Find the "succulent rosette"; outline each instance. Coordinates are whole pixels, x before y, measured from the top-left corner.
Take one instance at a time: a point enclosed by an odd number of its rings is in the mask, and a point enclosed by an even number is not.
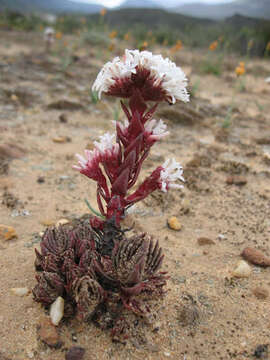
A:
[[[113,326],[112,334],[123,330],[121,316],[116,317],[114,313],[120,305],[136,314],[145,315],[145,307],[141,300],[144,294],[143,299],[163,295],[166,282],[166,274],[160,271],[164,256],[158,243],[145,234],[128,237],[120,226],[128,208],[157,190],[166,192],[170,189],[180,189],[184,181],[182,166],[174,159],[169,159],[159,166],[137,186],[137,182],[144,162],[148,156],[153,145],[169,134],[166,125],[161,119],[157,120],[153,117],[159,102],[164,101],[174,104],[178,100],[186,102],[190,99],[186,89],[187,80],[183,71],[168,59],[148,51],[126,50],[122,58],[118,57],[103,66],[93,86],[93,90],[98,92],[100,98],[102,94],[123,98],[121,105],[126,117],[124,122],[114,122],[115,134],[106,133],[94,142],[94,150],[85,150],[85,156],[77,154],[78,164],[73,166],[79,172],[97,183],[97,202],[100,212],[100,216],[89,216],[89,221],[73,228],[54,228],[47,230],[42,239],[40,252],[36,251],[37,284],[33,290],[35,300],[49,306],[59,295],[65,299],[65,311],[68,315],[75,313],[83,320],[100,317],[102,313],[110,313],[115,320]]]

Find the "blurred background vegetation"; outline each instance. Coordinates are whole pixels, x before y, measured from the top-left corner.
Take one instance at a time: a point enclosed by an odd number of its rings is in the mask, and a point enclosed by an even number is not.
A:
[[[213,42],[217,42],[216,53],[235,52],[241,55],[268,57],[270,52],[270,19],[259,19],[236,14],[230,17],[219,20],[213,20],[183,15],[177,12],[173,12],[155,8],[121,8],[109,11],[98,6],[93,14],[79,14],[78,9],[74,12],[61,13],[58,8],[57,15],[50,15],[43,11],[38,11],[29,5],[25,6],[23,12],[13,4],[10,8],[4,0],[0,0],[0,30],[35,31],[43,32],[47,26],[53,26],[56,32],[63,34],[75,34],[80,36],[82,41],[89,44],[109,46],[113,39],[128,40],[130,46],[144,48],[156,44],[172,47],[181,41],[181,46],[201,48],[209,48]]]

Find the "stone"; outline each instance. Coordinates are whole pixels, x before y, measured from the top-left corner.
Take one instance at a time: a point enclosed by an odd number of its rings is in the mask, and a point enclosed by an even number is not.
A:
[[[61,225],[65,225],[69,223],[70,221],[67,219],[63,218],[63,219],[58,220],[55,225],[57,226],[57,227]]]
[[[53,140],[52,138],[53,142],[58,143],[66,143],[71,142],[71,139],[67,136],[56,136],[58,137],[54,137]]]
[[[235,269],[234,269],[232,273],[233,277],[242,278],[246,278],[250,276],[252,271],[251,267],[249,265],[246,261],[242,260],[240,260],[237,265]]]
[[[175,216],[173,216],[168,219],[168,224],[169,228],[174,230],[176,231],[180,231],[182,227],[182,226],[179,221]]]
[[[58,326],[60,322],[63,317],[64,313],[64,299],[60,296],[51,304],[50,309],[50,317],[53,325]]]
[[[71,347],[67,352],[65,356],[65,360],[82,360],[84,356],[85,352],[85,349],[81,347],[73,346],[75,347]]]
[[[269,292],[268,289],[265,288],[261,286],[257,286],[257,287],[253,289],[253,294],[259,299],[264,300],[269,296]]]
[[[19,146],[13,143],[8,143],[4,144],[0,144],[0,158],[7,159],[15,159],[23,157],[25,155],[25,151]]]
[[[228,176],[226,180],[226,183],[229,185],[236,184],[234,185],[242,186],[246,184],[247,183],[247,179],[245,177],[241,176],[233,175],[235,176]]]
[[[7,241],[16,238],[18,238],[18,236],[14,228],[13,227],[1,224],[0,225],[0,240],[5,240]]]
[[[30,290],[26,287],[22,288],[11,288],[10,290],[13,294],[21,297],[26,295],[30,293]]]
[[[247,247],[242,251],[242,253],[241,254],[244,259],[255,265],[261,266],[264,267],[270,266],[270,258],[268,258],[264,255],[262,251],[253,248]]]
[[[54,348],[58,348],[62,346],[58,332],[56,328],[51,322],[50,318],[48,317],[43,317],[39,322],[37,326],[37,334],[40,339],[46,344],[50,347]]]
[[[198,245],[202,246],[207,245],[214,245],[215,243],[212,239],[205,237],[201,237],[197,239]]]

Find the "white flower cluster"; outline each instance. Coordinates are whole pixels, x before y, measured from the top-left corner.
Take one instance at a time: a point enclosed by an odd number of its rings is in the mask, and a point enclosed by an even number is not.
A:
[[[47,43],[48,42],[52,43],[54,40],[54,34],[55,32],[53,28],[49,27],[47,27],[44,31],[44,39]]]
[[[94,157],[94,151],[86,150],[85,151],[86,160],[82,155],[78,154],[76,154],[76,156],[78,160],[79,166],[73,165],[73,168],[80,171],[81,170],[86,170],[88,166],[92,161]]]
[[[90,167],[97,162],[101,162],[110,158],[114,158],[118,155],[119,151],[119,144],[114,142],[115,138],[115,134],[106,133],[103,135],[98,137],[101,139],[98,141],[94,141],[95,146],[94,150],[85,150],[86,159],[79,154],[75,154],[78,159],[79,166],[74,166],[72,167],[78,170],[85,170]]]
[[[162,88],[170,98],[172,103],[176,103],[176,100],[181,100],[185,102],[189,101],[189,96],[186,88],[187,84],[187,79],[181,68],[167,58],[164,59],[161,55],[153,55],[150,51],[129,50],[125,49],[125,55],[121,58],[117,57],[111,62],[106,63],[98,75],[96,80],[93,85],[92,90],[98,92],[99,97],[101,97],[102,92],[108,92],[111,86],[114,85],[116,79],[119,79],[129,77],[137,72],[137,67],[141,68],[145,68],[149,70],[154,79],[154,85],[158,86],[160,84]]]
[[[153,119],[149,121],[148,121],[145,127],[145,130],[150,133],[152,133],[152,137],[158,139],[159,139],[169,134],[169,131],[165,131],[167,130],[167,126],[160,118],[159,123],[157,120]]]
[[[172,159],[168,159],[163,163],[162,167],[163,169],[160,174],[161,188],[162,192],[167,192],[167,185],[169,189],[170,188],[183,188],[183,186],[178,184],[175,184],[175,181],[179,179],[180,180],[184,182],[185,181],[182,175],[183,175],[183,169],[181,165],[173,158]]]
[[[98,141],[94,141],[95,148],[99,150],[100,154],[104,155],[107,152],[114,153],[118,152],[119,146],[118,144],[115,144],[115,134],[105,133],[104,135],[100,136],[99,137],[100,140]]]

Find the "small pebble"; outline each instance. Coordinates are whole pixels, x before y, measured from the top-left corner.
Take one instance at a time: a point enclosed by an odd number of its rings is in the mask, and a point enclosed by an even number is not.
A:
[[[69,137],[65,136],[57,136],[59,137],[55,137],[51,140],[53,140],[53,142],[58,143],[64,143],[71,142],[71,139]]]
[[[33,359],[34,358],[34,354],[33,351],[27,350],[26,352],[29,359]]]
[[[12,240],[10,239],[18,238],[18,236],[14,228],[10,226],[0,224],[0,240]]]
[[[211,239],[206,237],[201,237],[197,239],[198,245],[202,246],[207,245],[212,245],[216,243]]]
[[[56,226],[59,227],[57,226],[68,224],[70,221],[68,219],[62,218],[64,219],[61,219],[56,222]]]
[[[54,348],[58,348],[61,347],[61,343],[59,335],[55,326],[51,324],[50,318],[46,317],[43,317],[39,322],[37,326],[37,332],[38,336],[43,342],[49,346]]]
[[[223,234],[218,234],[218,240],[222,240],[226,239],[226,236]]]
[[[188,198],[184,198],[181,205],[181,208],[185,214],[189,212],[190,210],[190,200]]]
[[[235,269],[233,270],[232,275],[235,277],[240,278],[244,278],[249,277],[252,271],[251,268],[247,262],[243,260],[240,260],[237,265]]]
[[[244,259],[255,265],[258,265],[264,267],[270,266],[270,258],[268,258],[264,255],[262,251],[253,248],[247,247],[246,247],[241,254]]]
[[[68,121],[67,115],[65,114],[61,114],[59,117],[59,121],[62,123],[67,123]]]
[[[258,299],[265,300],[269,295],[269,291],[265,288],[261,286],[259,286],[253,289],[253,293]]]
[[[18,97],[14,94],[12,94],[10,98],[12,101],[17,102],[18,101]]]
[[[65,356],[65,360],[82,360],[84,356],[85,352],[85,349],[81,347],[74,346],[69,349]]]
[[[22,288],[11,288],[10,290],[14,295],[21,296],[21,297],[26,295],[30,292],[28,288],[26,287]]]
[[[50,308],[50,317],[53,325],[54,324],[56,327],[59,324],[64,314],[64,300],[63,298],[59,296],[51,305]]]
[[[226,182],[229,185],[235,184],[236,185],[242,186],[246,184],[247,183],[247,179],[245,177],[236,175],[231,176],[227,177]]]
[[[39,176],[37,179],[37,183],[41,183],[40,184],[45,182],[45,178],[43,176]]]
[[[175,216],[173,216],[168,219],[168,224],[169,228],[170,228],[176,231],[180,231],[182,227],[182,226],[179,221]]]

